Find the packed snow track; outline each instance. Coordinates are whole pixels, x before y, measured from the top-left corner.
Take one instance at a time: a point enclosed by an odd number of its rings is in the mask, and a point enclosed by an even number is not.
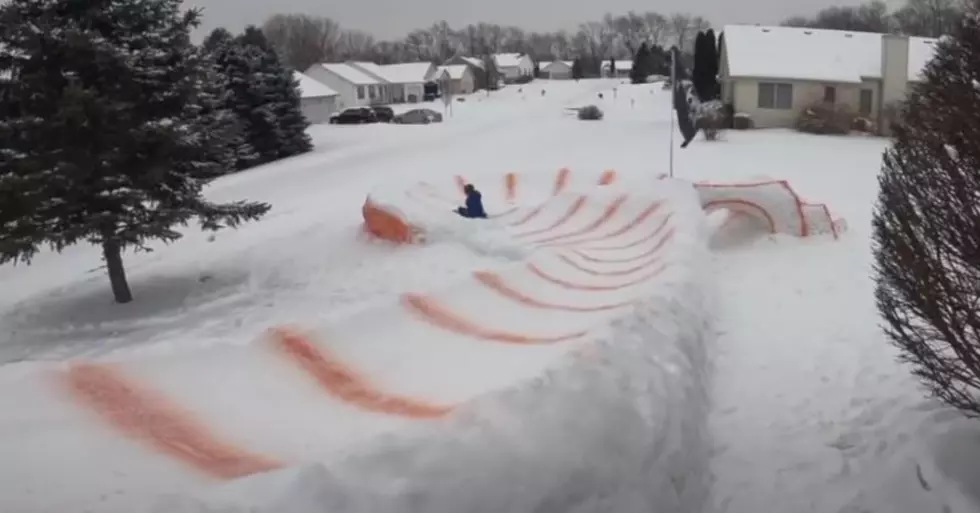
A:
[[[628,183],[614,172],[578,175],[563,169],[555,175],[501,175],[500,185],[483,191],[490,220],[466,220],[453,214],[463,182],[391,185],[371,192],[363,207],[366,230],[396,244],[461,244],[500,263],[445,287],[408,293],[340,322],[275,326],[247,346],[226,346],[169,355],[109,361],[76,361],[57,367],[5,368],[0,376],[1,433],[19,440],[4,457],[23,463],[0,468],[0,495],[20,513],[82,511],[115,512],[159,511],[370,512],[426,513],[528,511],[690,512],[699,510],[708,494],[708,448],[705,437],[706,345],[712,335],[706,282],[709,246],[735,243],[738,222],[755,231],[798,235],[835,234],[844,227],[821,206],[804,203],[785,183],[698,184],[665,178]],[[721,223],[709,224],[704,212],[722,208],[732,213]]]

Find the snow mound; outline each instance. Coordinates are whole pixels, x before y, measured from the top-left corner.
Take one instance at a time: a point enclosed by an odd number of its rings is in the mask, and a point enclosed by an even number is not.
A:
[[[442,288],[412,292],[338,321],[296,319],[300,327],[277,327],[250,344],[214,346],[203,350],[34,368],[10,376],[0,369],[0,408],[7,412],[0,429],[19,442],[4,455],[23,464],[0,469],[0,495],[9,509],[24,512],[89,510],[109,513],[146,511],[154,498],[165,495],[154,511],[293,512],[327,509],[338,512],[573,511],[697,511],[707,495],[706,440],[703,433],[705,340],[710,332],[704,294],[707,231],[694,188],[679,182],[662,182],[642,193],[612,182],[586,194],[572,186],[546,189],[551,201],[512,210],[505,201],[486,224],[455,218],[435,201],[372,195],[382,213],[408,220],[429,240],[490,247],[495,239],[514,248],[510,258]],[[31,490],[43,485],[48,491],[41,500]],[[498,201],[488,190],[488,207]]]

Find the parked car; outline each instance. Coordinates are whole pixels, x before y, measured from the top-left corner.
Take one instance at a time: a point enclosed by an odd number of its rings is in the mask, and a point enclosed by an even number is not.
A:
[[[442,114],[431,109],[421,108],[407,111],[394,117],[393,122],[401,124],[428,124],[434,122],[439,122],[443,121]]]
[[[378,121],[376,114],[372,109],[364,107],[351,107],[333,116],[329,120],[330,124],[359,124],[374,123]]]
[[[390,107],[386,106],[375,106],[371,107],[372,112],[373,111],[378,122],[391,122],[394,117],[394,111]]]

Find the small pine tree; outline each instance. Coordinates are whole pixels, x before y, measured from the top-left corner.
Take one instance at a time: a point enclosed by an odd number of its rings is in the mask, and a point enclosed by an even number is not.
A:
[[[615,77],[617,72],[615,59],[614,58],[610,58],[609,63],[609,73],[611,77]]]
[[[649,65],[650,57],[650,50],[646,42],[642,42],[633,57],[632,67],[630,71],[630,75],[631,83],[636,84],[645,83],[650,73]]]
[[[977,308],[980,291],[980,142],[980,9],[976,0],[952,39],[938,42],[934,59],[924,68],[924,82],[913,88],[901,110],[900,119],[893,125],[894,144],[884,153],[878,200],[873,217],[873,243],[877,306],[885,322],[885,332],[907,363],[935,396],[972,417],[980,416],[980,313]]]
[[[231,163],[226,138],[227,119],[215,115],[220,111],[215,94],[222,88],[211,81],[201,51],[190,42],[190,30],[198,25],[199,11],[181,11],[181,0],[104,0],[93,4],[52,0],[9,0],[0,10],[0,71],[10,71],[15,79],[0,79],[0,244],[0,262],[29,262],[44,244],[58,250],[83,241],[101,246],[115,301],[123,303],[133,300],[122,259],[124,249],[149,251],[149,240],[175,241],[183,236],[175,228],[197,218],[207,231],[260,218],[270,208],[266,203],[244,202],[213,204],[202,196],[203,185],[226,172]]]

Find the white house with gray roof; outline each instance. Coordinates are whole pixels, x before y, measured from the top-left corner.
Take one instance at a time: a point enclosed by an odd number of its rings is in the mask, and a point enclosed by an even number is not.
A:
[[[382,102],[383,81],[364,72],[346,63],[319,63],[309,67],[304,74],[327,86],[338,94],[337,107],[341,110],[352,107],[373,105]]]
[[[885,126],[883,115],[889,105],[904,98],[910,84],[919,80],[921,71],[934,54],[936,39],[881,34],[805,28],[736,25],[724,26],[724,40],[719,71],[723,101],[734,106],[735,112],[750,114],[757,128],[793,127],[801,110],[817,102],[824,101],[845,105],[855,112],[877,122],[879,126]]]

